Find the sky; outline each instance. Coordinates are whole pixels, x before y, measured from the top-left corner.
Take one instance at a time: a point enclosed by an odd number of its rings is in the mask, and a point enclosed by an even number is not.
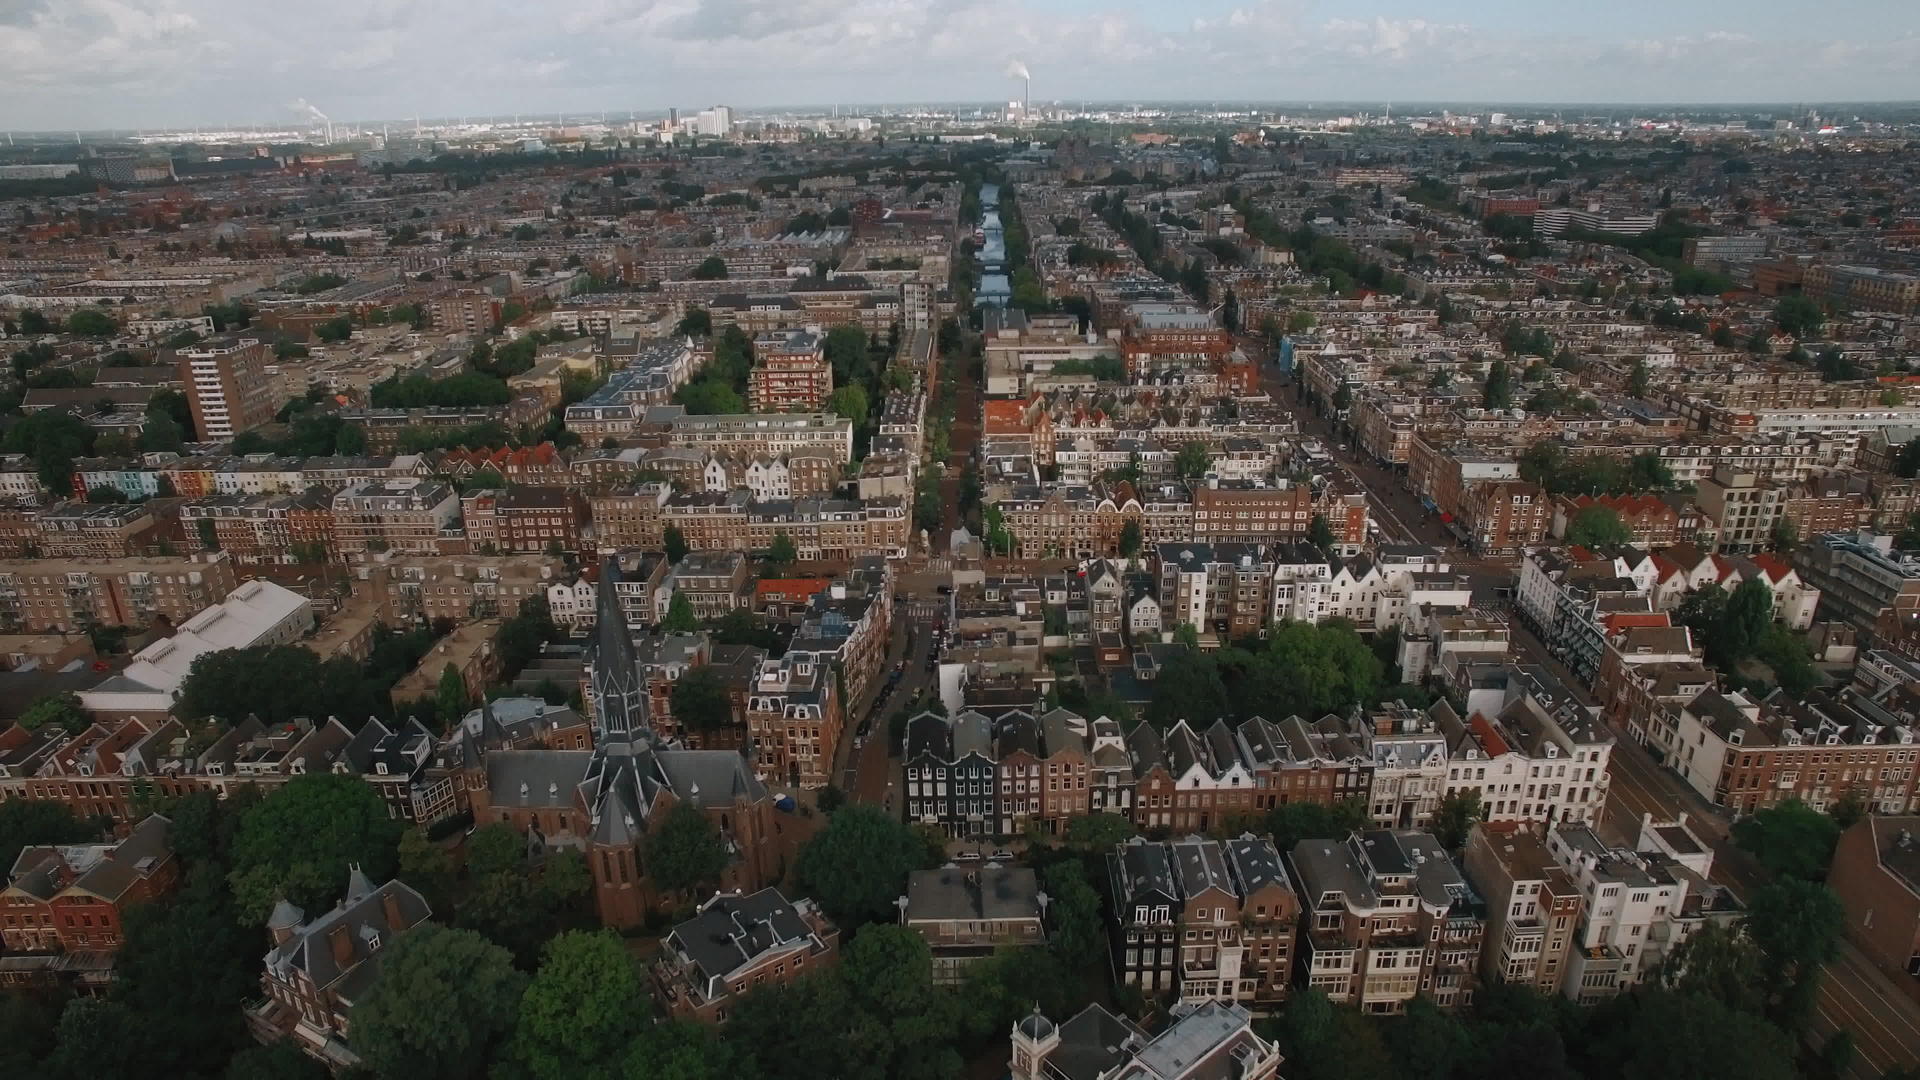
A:
[[[950,0],[318,0],[0,0],[0,130],[294,124],[303,99],[339,121],[515,113],[688,109],[721,102],[743,109],[803,104],[992,101],[1018,97],[1015,63],[1031,69],[1033,101],[1186,100],[1309,102],[1662,103],[1920,101],[1920,0],[1602,0]]]

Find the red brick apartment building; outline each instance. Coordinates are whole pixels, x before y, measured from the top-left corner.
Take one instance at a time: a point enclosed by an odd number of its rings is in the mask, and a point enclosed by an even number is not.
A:
[[[9,951],[30,952],[58,950],[70,952],[118,950],[123,940],[123,916],[127,907],[159,898],[174,889],[180,872],[169,841],[170,820],[153,814],[135,826],[126,838],[112,843],[26,847],[9,870],[7,887],[0,893],[0,939]]]
[[[1842,833],[1827,880],[1846,910],[1846,931],[1849,937],[1887,977],[1916,999],[1920,999],[1920,816],[1891,816],[1869,815]]]
[[[701,905],[696,916],[674,927],[662,944],[661,957],[652,970],[652,986],[664,1012],[674,1018],[713,1024],[724,1022],[740,997],[761,986],[788,983],[836,962],[840,933],[809,898],[789,902],[777,889],[767,888],[751,894],[717,894]]]
[[[756,364],[749,374],[748,409],[755,413],[794,412],[818,412],[824,410],[833,390],[832,368],[824,354],[824,337],[812,329],[779,334],[763,335],[755,341]]]

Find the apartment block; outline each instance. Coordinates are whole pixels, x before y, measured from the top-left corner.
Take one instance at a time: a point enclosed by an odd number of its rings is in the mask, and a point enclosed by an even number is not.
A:
[[[224,440],[272,421],[280,404],[272,376],[267,369],[270,353],[266,344],[259,339],[240,337],[199,342],[176,351],[176,355],[196,434],[204,441]]]
[[[231,558],[218,554],[205,557],[147,557],[101,560],[0,560],[0,626],[65,631],[83,630],[93,626],[146,626],[159,616],[177,625],[226,596],[239,583]]]
[[[1288,855],[1303,907],[1302,970],[1308,987],[1322,990],[1335,1002],[1372,1014],[1399,1014],[1416,995],[1425,995],[1443,1010],[1471,1004],[1483,942],[1486,907],[1431,834],[1412,830],[1368,830],[1342,840],[1303,840]]]
[[[1110,952],[1117,980],[1136,986],[1150,997],[1175,990],[1182,1005],[1219,1002],[1269,1008],[1286,998],[1291,979],[1295,926],[1302,904],[1272,842],[1249,835],[1223,842],[1193,836],[1165,843],[1135,838],[1107,856],[1109,883],[1114,899]]]

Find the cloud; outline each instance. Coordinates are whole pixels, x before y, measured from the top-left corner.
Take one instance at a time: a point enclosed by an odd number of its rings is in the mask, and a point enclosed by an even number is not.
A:
[[[572,0],[553,11],[500,0],[365,0],[303,5],[244,0],[0,0],[0,118],[13,128],[285,121],[274,103],[306,96],[337,118],[667,107],[726,101],[741,107],[825,102],[999,100],[1013,90],[1009,58],[1033,64],[1035,99],[1620,101],[1624,100],[1852,100],[1920,97],[1920,4],[1902,5],[1857,39],[1769,28],[1806,24],[1757,18],[1735,29],[1693,19],[1680,34],[1598,8],[1573,25],[1553,13],[1480,24],[1388,15],[1345,3],[1332,18],[1317,0],[1241,0],[1201,5],[1184,25],[1139,19],[1133,2],[1057,4],[1054,0]]]

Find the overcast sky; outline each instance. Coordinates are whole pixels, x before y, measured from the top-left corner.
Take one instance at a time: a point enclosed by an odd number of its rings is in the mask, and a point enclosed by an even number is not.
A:
[[[0,127],[16,130],[292,122],[295,99],[306,99],[338,120],[489,113],[684,108],[722,102],[745,108],[809,103],[1004,100],[1019,92],[1008,72],[1016,60],[1031,67],[1034,101],[1156,98],[1306,101],[1671,102],[1920,100],[1920,0],[1600,0],[962,0],[317,0],[0,0]]]

